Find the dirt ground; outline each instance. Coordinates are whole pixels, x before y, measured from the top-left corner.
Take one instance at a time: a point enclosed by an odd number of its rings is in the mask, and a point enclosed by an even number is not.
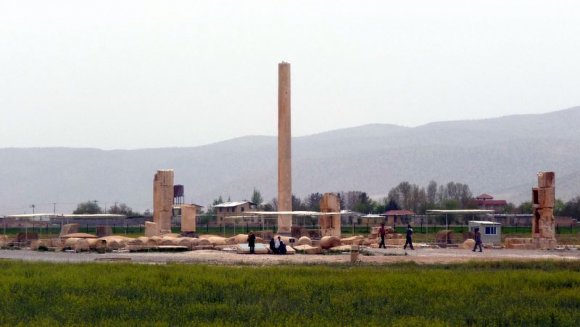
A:
[[[124,252],[100,254],[89,252],[77,253],[55,252],[39,252],[27,250],[0,250],[0,259],[31,261],[80,263],[81,262],[127,262],[161,264],[172,263],[235,265],[320,264],[351,264],[351,253],[316,255],[306,255],[302,254],[284,255],[239,254],[224,251],[210,250],[203,250],[174,253],[161,253],[157,252],[141,253],[132,253]],[[405,251],[401,249],[388,248],[386,249],[365,249],[366,255],[359,254],[354,263],[362,265],[387,265],[391,263],[406,262],[414,262],[420,264],[436,264],[459,263],[471,261],[532,260],[580,260],[580,253],[579,249],[563,250],[520,250],[498,249],[485,249],[482,253],[459,249],[423,248]]]

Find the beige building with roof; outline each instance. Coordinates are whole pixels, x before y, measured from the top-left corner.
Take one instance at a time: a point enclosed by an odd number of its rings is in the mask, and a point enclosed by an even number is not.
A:
[[[224,224],[224,217],[235,216],[244,216],[247,212],[256,211],[256,204],[252,202],[248,201],[235,201],[233,202],[227,202],[215,205],[214,207],[216,212],[216,220],[218,224]],[[259,218],[254,215],[248,215],[248,218],[244,221],[255,223],[259,222]]]

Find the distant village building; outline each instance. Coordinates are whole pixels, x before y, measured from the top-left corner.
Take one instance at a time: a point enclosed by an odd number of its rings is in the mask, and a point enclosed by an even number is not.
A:
[[[413,216],[417,215],[416,214],[415,212],[408,210],[389,210],[384,213],[383,216],[386,216],[386,224],[390,226],[395,226],[398,224],[405,224],[410,222]]]
[[[497,200],[493,198],[493,196],[484,193],[480,195],[475,198],[474,203],[477,205],[478,209],[487,210],[493,210],[497,212],[500,212],[505,211],[504,210],[507,205],[507,201],[505,200]]]
[[[341,222],[344,224],[360,224],[362,220],[361,218],[365,215],[364,214],[357,212],[356,212],[349,210],[341,210]]]
[[[380,224],[385,222],[387,218],[383,215],[373,214],[366,214],[368,215],[361,216],[361,223],[365,225],[380,225]]]
[[[235,202],[227,202],[215,205],[214,207],[216,211],[216,219],[218,224],[224,223],[224,218],[234,216],[243,216],[247,214],[247,213],[256,209],[256,204],[252,202],[248,201],[237,201]],[[259,218],[256,216],[248,215],[248,218],[244,221],[255,223],[259,222]]]

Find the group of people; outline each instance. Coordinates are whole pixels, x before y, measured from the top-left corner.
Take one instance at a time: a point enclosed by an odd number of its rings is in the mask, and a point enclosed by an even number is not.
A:
[[[287,249],[285,244],[282,240],[280,236],[278,236],[277,239],[273,238],[271,238],[269,245],[271,251],[275,254],[285,254],[287,253]],[[249,232],[248,237],[248,245],[250,250],[250,254],[254,254],[255,252],[256,235],[252,232]]]
[[[480,230],[478,227],[474,229],[474,235],[475,243],[474,247],[472,251],[475,252],[478,247],[480,252],[482,252],[482,242]],[[406,232],[406,241],[403,249],[406,249],[408,245],[412,251],[414,249],[412,241],[413,230],[410,224],[408,224]],[[386,234],[385,223],[381,223],[381,226],[378,233],[380,238],[379,248],[386,248],[385,243],[385,238]]]
[[[406,232],[406,241],[404,246],[403,249],[406,249],[408,245],[412,251],[414,249],[412,241],[413,230],[410,224],[408,224]],[[381,223],[381,227],[379,229],[379,235],[380,239],[379,248],[386,248],[385,241],[386,232],[385,223]]]
[[[280,236],[276,238],[271,238],[269,245],[270,250],[275,254],[286,254],[287,252],[286,245],[282,240]],[[412,251],[414,249],[412,241],[413,230],[410,224],[408,224],[406,232],[406,241],[403,249],[406,249],[408,245]],[[478,227],[474,229],[475,244],[473,250],[474,253],[479,246],[479,252],[482,252],[482,247],[481,234]],[[386,232],[385,223],[381,223],[378,233],[380,238],[379,248],[386,248],[385,241]],[[248,236],[248,245],[250,249],[250,254],[255,254],[255,245],[256,237],[254,233],[250,232]]]
[[[278,236],[277,239],[273,238],[272,237],[269,244],[270,250],[271,250],[273,254],[286,254],[287,252],[286,246],[280,236]]]

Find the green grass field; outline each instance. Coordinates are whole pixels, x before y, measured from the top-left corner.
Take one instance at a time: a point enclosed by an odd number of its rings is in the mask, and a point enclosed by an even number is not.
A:
[[[422,266],[407,264],[377,267],[327,266],[267,266],[146,265],[136,264],[55,264],[0,261],[0,324],[28,326],[83,325],[151,326],[190,325],[267,326],[379,326],[580,326],[580,262],[476,263],[456,265]]]

